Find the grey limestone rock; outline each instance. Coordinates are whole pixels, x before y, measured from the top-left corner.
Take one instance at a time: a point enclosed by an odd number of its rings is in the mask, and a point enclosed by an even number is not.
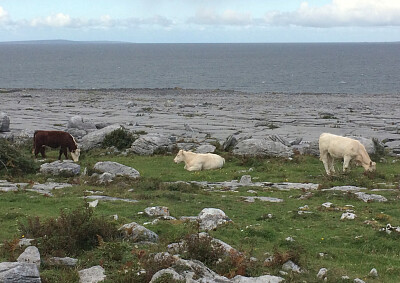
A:
[[[152,155],[158,152],[171,152],[174,147],[174,145],[170,138],[164,135],[158,134],[148,134],[139,137],[131,146],[131,148],[127,151],[140,155]]]
[[[5,112],[0,112],[0,132],[6,132],[10,131],[10,119]]]
[[[216,147],[212,145],[208,144],[204,144],[206,145],[201,145],[196,149],[196,153],[211,153],[215,152]]]
[[[135,169],[131,167],[123,165],[119,163],[110,161],[106,161],[102,162],[98,162],[94,165],[94,169],[103,173],[109,173],[115,176],[124,176],[135,179],[140,177],[140,173]]]
[[[40,283],[41,281],[39,271],[37,265],[33,263],[9,262],[0,262],[0,282],[13,283]]]
[[[113,125],[108,126],[99,130],[96,130],[82,137],[81,142],[81,146],[82,150],[87,150],[92,149],[98,147],[100,147],[106,135],[114,131],[115,130],[122,128],[121,125],[117,124],[113,124]]]
[[[105,270],[100,266],[93,266],[93,267],[79,271],[80,283],[94,283],[102,281],[106,278],[106,275],[104,274]]]
[[[135,242],[144,242],[142,241],[148,242],[152,242],[154,243],[158,241],[158,236],[157,234],[141,225],[140,225],[135,222],[131,222],[133,223],[126,224],[122,226],[119,230],[120,230],[124,233],[126,238],[133,240]]]
[[[69,119],[67,127],[69,128],[73,128],[81,130],[97,129],[96,128],[95,124],[90,122],[84,121],[83,117],[78,115],[77,115],[75,116],[74,116]]]
[[[277,276],[269,275],[264,275],[257,277],[245,277],[240,275],[236,275],[231,281],[233,283],[279,283],[285,281],[285,279],[281,277]]]
[[[71,160],[67,160],[61,161],[57,160],[57,161],[42,164],[40,168],[40,172],[44,174],[56,175],[56,176],[60,175],[65,176],[74,176],[79,175],[80,171],[80,165],[79,165],[75,163]]]
[[[56,266],[76,266],[78,260],[74,258],[66,257],[60,258],[62,257],[51,257],[47,260],[47,264],[49,265]]]
[[[220,209],[212,208],[205,208],[198,214],[198,219],[200,223],[200,229],[202,230],[206,230],[206,231],[215,229],[219,226],[232,221],[231,219],[227,217],[225,213]]]
[[[292,149],[285,145],[280,142],[276,142],[268,139],[255,139],[247,139],[239,142],[233,149],[233,153],[237,155],[258,156],[270,156],[285,157],[289,157],[293,155]]]
[[[18,262],[23,263],[28,263],[35,264],[39,269],[40,265],[40,254],[38,248],[34,246],[28,246],[24,251],[17,259]]]
[[[145,208],[145,213],[149,216],[153,217],[162,216],[170,216],[170,213],[168,207],[160,206],[155,206],[153,207],[149,207]]]

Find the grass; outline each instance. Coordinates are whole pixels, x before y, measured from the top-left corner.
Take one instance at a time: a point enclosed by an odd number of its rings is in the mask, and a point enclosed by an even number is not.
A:
[[[93,185],[87,176],[73,178],[51,177],[56,181],[76,183],[75,187],[54,191],[51,198],[22,190],[0,194],[0,241],[7,243],[0,253],[0,261],[8,261],[11,255],[10,241],[23,236],[18,229],[21,223],[26,224],[29,217],[38,217],[43,221],[59,217],[61,210],[71,212],[85,205],[83,198],[89,190],[116,197],[136,199],[137,203],[101,201],[94,211],[95,216],[110,220],[112,215],[119,214],[118,225],[134,221],[140,224],[151,221],[150,217],[138,213],[150,206],[167,206],[174,217],[197,215],[205,207],[221,208],[234,222],[209,232],[211,236],[222,240],[244,253],[247,257],[254,256],[260,260],[252,265],[241,258],[231,258],[215,269],[222,274],[232,276],[243,273],[248,276],[267,274],[279,275],[282,261],[289,258],[296,262],[305,272],[286,276],[286,282],[316,282],[316,275],[322,266],[328,269],[328,282],[342,282],[341,276],[346,275],[353,279],[357,277],[370,282],[397,282],[400,275],[400,251],[396,248],[400,237],[397,233],[387,234],[378,230],[390,222],[394,226],[400,226],[399,194],[400,164],[399,160],[387,157],[377,162],[377,173],[363,175],[363,168],[354,168],[347,174],[340,173],[332,177],[325,176],[322,163],[314,156],[295,156],[291,159],[269,158],[242,158],[223,153],[226,163],[223,169],[197,172],[184,171],[183,164],[174,164],[173,155],[133,156],[106,155],[106,150],[101,149],[83,153],[79,164],[90,172],[96,162],[105,160],[114,161],[137,169],[142,177],[138,180],[118,178],[108,186]],[[154,264],[142,255],[166,250],[168,244],[180,241],[197,230],[196,225],[177,220],[168,222],[163,221],[147,227],[159,235],[161,243],[154,247],[138,247],[133,243],[117,240],[99,241],[98,246],[75,255],[79,260],[77,270],[99,264],[106,268],[107,278],[105,282],[148,282],[148,277],[136,275],[144,264],[151,270],[156,270]],[[340,185],[351,185],[375,189],[384,189],[391,185],[394,190],[367,192],[385,196],[389,201],[385,203],[365,203],[348,193],[316,190],[308,199],[299,199],[305,192],[298,190],[280,191],[269,188],[241,187],[235,192],[222,189],[212,192],[190,185],[166,184],[162,182],[187,181],[202,181],[215,182],[239,180],[242,175],[251,175],[253,181],[286,182],[310,182],[320,184],[320,189]],[[41,273],[43,282],[77,282],[76,268],[56,268],[45,265]],[[250,196],[249,189],[256,191],[256,196],[269,196],[283,199],[282,204],[257,201],[253,203],[244,202],[241,196]],[[9,176],[4,170],[1,178],[27,182],[46,181],[46,177],[34,174]],[[345,205],[352,205],[357,218],[353,220],[340,220]],[[275,256],[276,260],[271,266],[263,266],[263,260],[268,257],[267,253]],[[311,214],[298,215],[299,207],[308,205]],[[371,278],[367,275],[372,268],[378,269],[379,278]],[[333,203],[338,210],[323,208],[322,204],[329,201]],[[58,151],[48,151],[49,160],[57,160]],[[293,237],[294,242],[286,241],[286,237]],[[336,168],[340,172],[341,165],[338,161]],[[272,219],[265,216],[272,213]]]

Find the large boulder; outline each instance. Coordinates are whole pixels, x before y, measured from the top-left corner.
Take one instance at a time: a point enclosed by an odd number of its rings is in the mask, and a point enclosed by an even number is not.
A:
[[[40,283],[41,281],[39,271],[37,265],[33,263],[9,262],[0,262],[0,282],[15,283]]]
[[[17,259],[18,262],[23,263],[30,263],[35,264],[39,269],[40,265],[40,254],[38,248],[34,246],[28,246],[25,250]]]
[[[92,149],[98,147],[100,147],[106,135],[114,131],[114,130],[121,129],[121,125],[117,124],[113,124],[113,125],[108,126],[99,130],[96,130],[82,137],[81,144],[82,151],[83,150],[87,150]]]
[[[70,177],[74,176],[79,175],[80,171],[80,165],[79,165],[75,163],[71,160],[67,160],[61,161],[58,160],[51,163],[46,163],[42,164],[40,168],[40,172],[44,174],[56,175],[57,176],[59,175],[67,177],[70,176]]]
[[[152,242],[154,243],[158,241],[158,236],[157,234],[141,225],[140,225],[135,222],[131,222],[122,226],[119,230],[122,231],[125,237],[135,242]]]
[[[94,283],[104,281],[104,280],[106,277],[104,268],[98,265],[99,266],[94,266],[90,268],[81,270],[79,271],[80,283]]]
[[[116,162],[108,161],[104,161],[106,162],[98,162],[94,165],[94,169],[103,173],[109,173],[115,176],[124,176],[135,179],[140,177],[140,173],[135,169],[131,167],[120,164]]]
[[[221,209],[211,208],[205,208],[199,213],[198,218],[200,225],[200,230],[206,230],[206,231],[215,229],[219,226],[232,221]]]
[[[138,138],[131,146],[131,147],[128,151],[132,152],[139,155],[152,155],[158,153],[170,152],[174,149],[174,144],[169,137],[159,134],[148,134]]]
[[[357,136],[351,136],[350,138],[357,140],[362,144],[363,144],[366,150],[369,155],[377,153],[376,152],[376,147],[374,142],[373,139]]]
[[[76,129],[85,130],[96,129],[96,128],[95,124],[90,122],[84,121],[82,116],[77,115],[75,116],[74,116],[69,119],[67,127]]]
[[[289,157],[293,155],[292,149],[285,145],[280,142],[273,141],[269,139],[255,139],[247,139],[239,142],[233,149],[233,153],[237,155],[254,156],[268,156],[285,157]]]
[[[0,132],[6,132],[10,131],[9,124],[10,126],[10,120],[8,116],[7,117],[6,113],[2,112],[0,114]]]

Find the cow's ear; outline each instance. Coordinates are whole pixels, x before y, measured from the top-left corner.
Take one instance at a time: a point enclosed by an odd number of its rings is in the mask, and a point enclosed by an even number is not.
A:
[[[374,165],[373,164],[372,160],[371,162],[370,160],[370,166]]]

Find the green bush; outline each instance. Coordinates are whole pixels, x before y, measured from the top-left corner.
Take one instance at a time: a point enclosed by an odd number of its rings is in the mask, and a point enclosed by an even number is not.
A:
[[[0,139],[0,175],[19,175],[24,174],[31,173],[35,172],[38,168],[38,166],[31,157],[27,156],[22,150],[17,148],[4,139]]]
[[[59,218],[50,218],[43,222],[40,221],[39,217],[30,217],[27,224],[20,223],[20,231],[27,237],[31,237],[36,239],[38,243],[38,247],[44,255],[65,256],[74,256],[78,255],[85,250],[91,249],[99,245],[104,240],[111,240],[118,237],[119,233],[115,223],[100,217],[95,217],[91,208],[86,205],[82,208],[79,208],[69,213],[61,210]]]
[[[117,148],[118,150],[122,150],[130,147],[132,143],[136,140],[136,137],[126,129],[124,128],[119,128],[106,135],[104,140],[103,141],[102,146],[105,147],[109,147],[113,146]]]

